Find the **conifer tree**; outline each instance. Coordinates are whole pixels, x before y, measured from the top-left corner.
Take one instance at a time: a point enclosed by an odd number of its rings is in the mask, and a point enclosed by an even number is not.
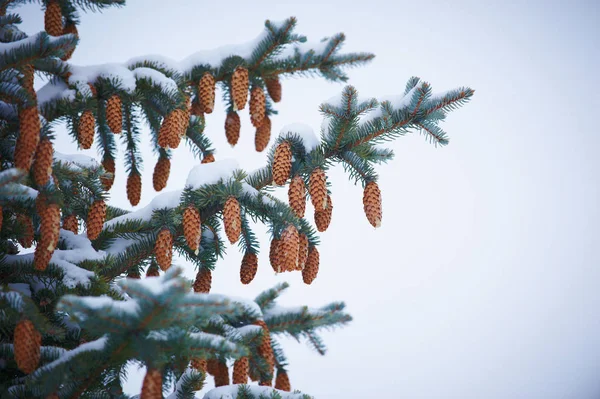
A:
[[[347,85],[338,97],[319,106],[324,119],[319,138],[308,125],[287,125],[273,135],[275,104],[285,100],[285,79],[290,76],[315,76],[335,82],[347,82],[346,68],[364,65],[374,57],[370,53],[342,53],[343,33],[312,43],[296,32],[296,18],[276,22],[267,20],[260,36],[243,45],[193,54],[180,62],[149,56],[136,57],[119,65],[78,66],[68,62],[80,39],[77,28],[80,13],[124,5],[125,0],[38,0],[45,11],[44,29],[31,37],[19,30],[18,6],[29,0],[0,0],[0,343],[0,391],[8,398],[126,398],[123,389],[127,366],[135,363],[147,369],[139,398],[191,398],[212,377],[216,387],[204,397],[275,398],[306,398],[295,389],[279,337],[285,335],[304,340],[320,354],[326,353],[319,329],[343,326],[352,320],[341,301],[315,309],[304,307],[284,308],[274,302],[289,285],[283,282],[250,301],[211,292],[212,274],[227,245],[238,245],[244,254],[240,270],[240,283],[247,284],[260,277],[257,253],[263,248],[252,229],[257,222],[269,226],[269,260],[276,273],[297,273],[307,285],[317,279],[320,266],[317,231],[325,232],[333,216],[334,195],[327,179],[328,171],[340,163],[352,181],[363,186],[364,222],[378,228],[382,222],[382,190],[374,166],[392,160],[394,153],[380,144],[416,130],[437,146],[449,143],[440,125],[448,113],[467,102],[475,92],[466,86],[434,95],[429,83],[413,76],[402,93],[386,99],[360,98],[356,89]],[[158,193],[147,206],[132,212],[109,204],[115,174],[127,175],[126,194],[133,207],[140,202],[142,163],[140,137],[150,134],[157,160],[152,174],[155,192],[168,188],[171,158],[185,142],[198,159],[183,188]],[[262,168],[248,173],[234,160],[220,159],[204,130],[207,123],[222,123],[229,143],[235,146],[241,133],[241,117],[252,121],[257,152],[271,145]],[[96,146],[99,158],[57,152],[53,145],[68,134],[84,149]],[[212,115],[217,94],[222,95],[227,108],[225,115]],[[289,184],[288,201],[279,200],[270,189]],[[197,273],[196,281],[186,281],[177,260]],[[314,207],[314,220],[305,217],[305,204],[309,199]],[[35,78],[47,79],[40,91],[33,90]],[[125,154],[125,165],[114,163],[119,150]]]

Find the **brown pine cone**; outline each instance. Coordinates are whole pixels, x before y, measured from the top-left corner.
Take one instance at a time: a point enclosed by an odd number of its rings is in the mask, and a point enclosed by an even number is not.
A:
[[[37,147],[33,164],[33,173],[35,182],[39,186],[44,186],[48,181],[52,174],[53,154],[53,147],[52,142],[47,138],[40,141]]]
[[[170,159],[165,157],[161,156],[155,166],[153,174],[153,187],[156,192],[160,191],[166,187],[169,178],[171,165]]]
[[[292,159],[292,155],[291,146],[289,142],[283,140],[277,147],[274,155],[272,169],[273,181],[278,185],[284,185],[290,175]]]
[[[311,174],[309,180],[309,193],[311,197],[311,201],[316,211],[317,210],[321,210],[327,208],[327,195],[326,176],[324,171],[320,168],[316,168]]]
[[[127,197],[131,205],[135,206],[139,204],[141,197],[142,186],[141,175],[134,172],[128,176],[126,187]]]
[[[69,215],[65,217],[64,216],[63,225],[62,229],[73,232],[75,234],[79,233],[78,232],[78,220],[76,215]]]
[[[266,100],[265,95],[263,89],[257,86],[251,90],[250,101],[250,116],[252,125],[259,128],[262,124],[265,116],[266,110]]]
[[[34,228],[33,223],[31,217],[27,216],[23,214],[17,214],[17,225],[23,226],[24,232],[23,236],[18,239],[20,245],[25,248],[29,248],[32,246],[34,238]]]
[[[298,218],[303,218],[305,213],[306,203],[306,189],[305,185],[304,180],[301,176],[297,175],[291,181],[288,191],[288,196],[289,204],[292,209]]]
[[[225,362],[218,362],[217,365],[217,371],[215,375],[214,374],[215,383],[215,387],[224,386],[229,385],[229,370]]]
[[[139,270],[138,268],[134,268],[129,270],[128,269],[127,276],[128,278],[139,279],[141,279],[141,275]]]
[[[63,33],[63,19],[61,8],[59,4],[56,0],[49,0],[46,7],[44,18],[44,23],[45,29],[48,34],[52,36],[61,36]]]
[[[327,230],[331,221],[332,215],[333,204],[331,198],[328,194],[327,196],[327,207],[322,210],[315,210],[314,217],[315,223],[319,232],[323,232]]]
[[[197,208],[192,205],[188,205],[188,207],[184,210],[183,215],[183,229],[185,238],[188,246],[192,251],[196,252],[199,248],[201,237],[201,221],[200,214]]]
[[[233,384],[246,384],[248,381],[249,359],[246,357],[241,357],[234,362],[233,371]]]
[[[249,85],[249,77],[248,70],[245,68],[240,66],[235,69],[232,75],[231,82],[231,96],[233,103],[233,107],[234,111],[241,110],[245,108],[247,101]]]
[[[205,155],[201,162],[201,164],[203,164],[215,162],[215,158],[213,153]]]
[[[60,207],[56,204],[47,204],[40,214],[41,223],[40,221],[40,240],[37,246],[41,246],[52,254],[58,244],[60,229]]]
[[[178,148],[180,140],[184,132],[185,114],[183,110],[179,109],[175,109],[164,118],[160,128],[157,141],[160,147],[165,148]]]
[[[298,266],[296,270],[302,270],[305,266],[307,260],[308,254],[308,248],[309,244],[308,237],[304,234],[299,234],[299,245],[298,262]]]
[[[107,123],[112,133],[119,134],[122,130],[122,102],[119,96],[115,94],[108,99],[106,103],[106,115]]]
[[[198,98],[196,102],[195,100],[192,104],[190,112],[191,112],[191,115],[202,117],[203,115],[203,110],[204,112],[202,105],[198,102],[199,100]]]
[[[219,371],[218,368],[219,368],[218,364],[219,362],[218,360],[214,358],[209,358],[211,359],[207,359],[207,367],[206,369],[208,373],[209,374],[213,376],[217,375]]]
[[[269,255],[270,263],[274,271],[278,273],[282,272],[282,258],[280,254],[280,248],[279,250],[280,241],[279,239],[273,238],[270,245],[270,250]]]
[[[20,133],[15,145],[14,158],[14,166],[27,172],[28,172],[31,166],[36,149],[39,142],[41,126],[37,106],[31,106],[33,107],[21,108],[19,110],[19,121]]]
[[[115,160],[111,158],[105,157],[102,162],[102,166],[103,166],[105,170],[105,174],[100,177],[101,182],[103,186],[104,190],[109,191],[112,186],[114,182],[115,176]]]
[[[97,97],[97,90],[94,84],[92,83],[88,83],[89,88],[93,97]]]
[[[31,94],[34,99],[37,99],[37,95],[34,89],[34,67],[30,64],[24,64],[21,68],[22,75],[19,80],[23,88]]]
[[[45,271],[51,260],[54,251],[48,251],[44,246],[38,245],[35,250],[34,257],[34,269],[38,271]]]
[[[13,344],[14,352],[14,357],[18,367],[23,373],[30,374],[38,367],[40,359],[41,343],[41,335],[30,320],[21,320],[16,325],[14,332],[14,340]]]
[[[226,137],[228,142],[232,147],[236,145],[238,141],[240,136],[241,122],[239,116],[236,112],[231,112],[227,114],[225,125],[225,131]]]
[[[206,374],[207,372],[207,360],[202,358],[192,358],[191,361],[191,367]]]
[[[199,293],[209,293],[211,288],[212,278],[212,274],[210,270],[202,268],[197,274],[193,286],[194,292]]]
[[[199,102],[201,106],[204,113],[209,114],[213,112],[215,101],[215,80],[210,72],[205,72],[200,80],[198,90]]]
[[[270,78],[266,78],[265,80],[265,84],[267,88],[267,91],[272,100],[276,103],[281,101],[282,88],[281,84],[277,75],[275,76]]]
[[[233,244],[238,241],[242,228],[241,215],[241,211],[239,203],[235,197],[230,196],[226,201],[224,205],[223,212],[223,218],[225,231],[229,241]]]
[[[87,227],[87,237],[91,240],[95,240],[99,235],[102,230],[103,226],[106,216],[106,203],[102,200],[96,200],[92,205],[89,210],[87,219],[86,223]]]
[[[281,234],[279,248],[280,256],[282,259],[282,271],[291,271],[296,270],[298,264],[299,242],[299,235],[295,226],[290,224],[285,228]]]
[[[307,284],[311,284],[317,276],[319,269],[319,252],[315,246],[310,246],[308,252],[308,256],[305,267],[302,271],[303,281]]]
[[[79,120],[78,133],[78,140],[80,144],[83,149],[87,149],[91,148],[94,140],[95,126],[95,119],[93,113],[89,110],[85,110]]]
[[[271,134],[271,121],[269,117],[265,114],[262,124],[256,129],[255,138],[255,148],[257,152],[262,152],[267,146],[270,140]]]
[[[71,21],[67,21],[64,27],[63,31],[63,35],[68,34],[73,34],[78,37],[78,31],[76,25]],[[62,61],[66,61],[70,59],[75,50],[75,48],[71,49],[73,50],[68,50],[61,59]]]
[[[269,369],[268,371],[271,376],[273,375],[275,362],[274,354],[272,349],[271,342],[270,332],[266,323],[262,320],[256,320],[253,324],[261,326],[263,330],[263,335],[261,343],[257,348],[258,355],[262,357],[268,365]],[[271,380],[261,380],[260,385],[271,385]]]
[[[258,262],[258,258],[256,254],[250,252],[246,252],[242,260],[240,271],[240,279],[242,283],[246,285],[250,283],[254,278],[257,272]]]
[[[165,271],[169,269],[171,265],[172,261],[173,239],[171,232],[168,228],[163,228],[159,233],[156,240],[154,249],[154,253],[158,264],[161,270]]]
[[[275,389],[281,390],[283,391],[290,392],[291,390],[291,386],[287,372],[283,370],[277,370],[276,378],[275,383]]]
[[[159,270],[158,264],[154,262],[153,261],[147,269],[146,273],[146,277],[157,277],[160,275]]]
[[[181,139],[185,134],[189,123],[189,116],[186,111],[180,109],[176,109],[172,112],[174,120],[174,129],[170,131],[169,142],[169,147],[175,149],[179,146]]]
[[[141,392],[140,399],[163,399],[162,390],[162,375],[160,370],[153,368],[149,368],[147,371],[143,381]]]
[[[371,225],[377,228],[381,226],[382,216],[382,204],[381,193],[379,188],[376,182],[372,181],[365,186],[363,194],[363,201],[364,211],[367,218]]]

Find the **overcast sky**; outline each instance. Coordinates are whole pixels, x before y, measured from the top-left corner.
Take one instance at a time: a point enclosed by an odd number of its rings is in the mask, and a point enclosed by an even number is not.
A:
[[[347,1],[231,1],[226,3],[200,0],[130,0],[125,8],[81,16],[81,42],[71,61],[82,65],[124,61],[136,55],[159,54],[180,59],[195,51],[250,40],[261,31],[265,19],[299,18],[298,31],[315,40],[341,31],[347,35],[346,51],[370,51],[377,55],[371,65],[350,71],[350,81],[365,97],[401,94],[409,77],[418,76],[432,84],[434,92],[467,85],[477,90],[471,103],[450,115],[443,127],[451,135],[450,146],[436,149],[416,133],[391,143],[397,159],[379,168],[384,210],[383,226],[374,231],[362,212],[362,194],[337,167],[331,174],[334,209],[331,227],[322,235],[321,268],[316,282],[305,287],[299,274],[274,275],[267,261],[268,241],[264,236],[258,275],[249,287],[239,283],[240,253],[232,249],[213,275],[213,291],[250,297],[282,280],[292,284],[282,304],[316,306],[343,299],[355,320],[347,328],[323,335],[330,349],[324,358],[292,340],[283,342],[289,359],[292,387],[320,398],[597,398],[600,394],[600,269],[598,250],[599,203],[597,150],[600,140],[595,118],[598,114],[600,7],[597,1],[451,1],[388,2],[372,0],[359,6]],[[342,91],[343,85],[305,78],[283,80],[283,99],[273,123],[274,132],[290,122],[304,122],[319,130],[318,104]],[[253,130],[244,111],[240,143],[233,150],[225,143],[223,106],[207,117],[207,133],[218,148],[217,159],[236,156],[244,168],[253,169],[264,164],[264,154],[254,153]],[[182,188],[193,158],[182,145],[175,155],[168,189]],[[35,32],[44,24],[39,5],[22,8],[26,31]],[[151,176],[155,161],[147,151],[141,207],[153,196]],[[112,204],[129,207],[124,191],[125,178],[122,167],[112,190]],[[66,153],[76,148],[63,133],[56,148]],[[131,375],[128,392],[139,390],[142,375]]]

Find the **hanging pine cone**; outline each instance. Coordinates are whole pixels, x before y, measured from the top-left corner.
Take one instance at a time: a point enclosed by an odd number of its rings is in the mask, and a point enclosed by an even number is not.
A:
[[[282,257],[280,256],[280,252],[279,248],[280,240],[275,238],[273,238],[271,242],[270,247],[269,257],[270,263],[273,269],[277,274],[283,271],[281,266],[282,264]]]
[[[153,262],[148,267],[146,273],[146,277],[157,277],[160,275],[159,270],[157,263]]]
[[[291,386],[287,372],[283,370],[279,369],[277,371],[275,383],[275,389],[281,390],[283,391],[290,392],[291,390]]]
[[[186,242],[188,246],[192,251],[196,252],[199,248],[201,237],[201,223],[200,214],[197,208],[192,205],[188,205],[183,214],[183,229]]]
[[[301,176],[297,175],[291,181],[288,191],[288,196],[289,204],[292,209],[298,218],[304,218],[306,203],[306,189],[304,181]]]
[[[139,270],[136,266],[136,268],[129,269],[127,273],[127,277],[130,278],[137,279],[141,279],[141,275]]]
[[[207,360],[202,358],[192,358],[191,361],[191,367],[205,374],[207,373]]]
[[[269,328],[263,320],[257,320],[252,324],[259,325],[263,330],[263,335],[262,340],[260,344],[257,348],[258,355],[263,358],[269,367],[268,372],[272,378],[274,370],[275,360],[274,355],[271,344],[271,340]],[[261,379],[260,385],[271,385],[271,380],[265,380]]]
[[[58,243],[60,230],[60,207],[56,204],[48,204],[40,214],[40,240],[37,246],[40,246],[51,253],[54,251]]]
[[[186,111],[180,109],[176,109],[172,112],[174,123],[174,129],[170,131],[169,142],[169,147],[175,149],[179,146],[181,139],[185,134],[189,123],[189,116]]]
[[[142,183],[140,174],[133,172],[128,176],[126,188],[127,193],[127,197],[131,205],[135,206],[139,204],[141,197]]]
[[[332,211],[333,207],[331,197],[327,194],[327,207],[322,210],[315,210],[314,217],[315,223],[319,232],[323,232],[327,230],[331,221],[332,215]]]
[[[228,142],[232,147],[236,145],[238,141],[240,136],[241,122],[239,116],[236,112],[231,112],[227,114],[225,125],[225,129],[226,137]]]
[[[35,250],[34,257],[34,269],[38,271],[45,271],[51,260],[53,253],[41,245],[38,245]]]
[[[256,253],[246,252],[242,260],[240,271],[240,279],[243,284],[249,284],[254,278],[257,272],[258,263],[258,259]]]
[[[224,386],[229,385],[229,370],[225,362],[218,362],[217,365],[217,370],[215,376],[214,374],[215,383],[215,387]]]
[[[18,240],[20,245],[25,248],[29,248],[32,246],[34,238],[34,228],[33,223],[31,217],[27,216],[23,214],[17,214],[16,220],[18,225],[22,226],[23,230],[23,234]]]
[[[205,72],[200,80],[198,90],[198,94],[201,106],[204,113],[209,114],[213,112],[215,101],[215,80],[210,72]]]
[[[184,126],[184,119],[185,115],[181,109],[175,109],[164,118],[160,128],[157,141],[160,147],[165,148],[177,148],[179,144]]]
[[[15,167],[28,172],[31,166],[36,149],[39,142],[41,126],[37,106],[31,106],[33,107],[21,108],[19,110],[19,123],[20,133],[15,145],[14,160]]]
[[[97,90],[94,84],[92,83],[88,83],[88,86],[90,90],[91,94],[93,97],[97,97]]]
[[[246,384],[248,381],[249,359],[246,357],[241,357],[234,362],[233,371],[233,384]]]
[[[76,25],[71,21],[67,21],[64,27],[63,31],[63,35],[68,34],[72,34],[78,37],[78,31]],[[66,61],[70,59],[76,48],[72,48],[74,49],[68,50],[66,52],[61,58],[62,61]]]
[[[281,234],[279,249],[280,255],[282,259],[282,263],[281,267],[283,271],[292,271],[296,269],[298,264],[299,242],[299,235],[295,226],[290,224],[285,228]]]
[[[277,147],[274,155],[272,169],[273,181],[278,185],[284,185],[288,178],[290,174],[291,169],[292,157],[291,146],[289,142],[283,140]]]
[[[282,87],[280,82],[278,76],[273,76],[275,77],[267,78],[265,80],[265,84],[267,88],[267,91],[273,102],[277,103],[281,101]]]
[[[115,160],[111,158],[105,157],[102,162],[102,166],[103,166],[105,170],[105,174],[100,177],[101,182],[103,186],[104,190],[109,191],[112,186],[114,182],[115,176]]]
[[[64,216],[63,225],[62,229],[73,232],[75,234],[79,233],[78,232],[78,220],[76,215],[69,215],[65,217]]]
[[[303,281],[307,284],[311,284],[317,276],[319,269],[319,253],[316,247],[310,246],[308,251],[308,255],[305,267],[302,271]]]
[[[326,208],[327,204],[327,195],[326,176],[324,171],[320,168],[316,168],[311,174],[309,180],[309,193],[311,197],[311,201],[316,211],[317,210],[321,210]]]
[[[302,270],[305,266],[307,260],[308,254],[308,249],[309,243],[307,235],[303,233],[299,234],[299,241],[298,262],[298,266],[296,270]]]
[[[251,90],[250,101],[250,116],[252,125],[256,127],[260,127],[264,119],[266,111],[266,100],[265,95],[263,89],[257,86]]]
[[[381,226],[382,216],[382,204],[381,193],[379,188],[376,182],[372,181],[365,186],[363,194],[363,201],[364,211],[368,220],[373,227],[377,228]]]
[[[160,231],[158,235],[155,243],[154,252],[157,262],[161,269],[161,270],[165,271],[169,269],[171,265],[172,260],[173,238],[171,232],[168,228],[165,228]]]
[[[21,67],[22,74],[20,78],[20,82],[24,89],[29,92],[30,95],[35,99],[37,99],[37,95],[34,89],[34,67],[30,64],[26,64]]]
[[[18,367],[23,373],[30,374],[39,366],[41,347],[41,335],[30,320],[22,320],[17,323],[14,332],[14,340],[13,344],[14,352],[14,357]]]
[[[156,192],[160,191],[166,187],[167,183],[170,173],[171,163],[169,158],[163,157],[161,156],[155,166],[153,174],[153,187]]]
[[[197,274],[193,286],[194,292],[199,293],[209,293],[211,288],[212,278],[212,274],[210,270],[202,268]]]
[[[201,162],[201,164],[203,164],[215,162],[215,158],[213,153],[205,155]]]
[[[182,125],[181,129],[179,132],[181,137],[185,136],[187,133],[188,127],[189,127],[191,111],[191,103],[186,109],[182,111],[181,121]]]
[[[270,140],[271,134],[271,121],[269,117],[265,114],[262,124],[256,129],[255,138],[255,148],[257,152],[262,152],[267,146]]]
[[[52,142],[47,138],[40,141],[37,147],[33,164],[33,174],[35,182],[39,186],[44,186],[48,181],[52,174],[53,152],[53,147]]]
[[[206,369],[208,373],[209,374],[213,376],[217,375],[219,371],[218,360],[214,358],[209,358],[211,359],[207,359],[207,367]]]
[[[241,213],[240,206],[236,198],[231,195],[226,201],[224,205],[223,212],[223,218],[225,231],[229,241],[233,244],[238,241],[242,229],[241,222]]]
[[[59,4],[56,0],[49,0],[47,4],[44,17],[44,21],[45,29],[48,34],[52,36],[61,36],[63,33],[63,19],[61,8]]]
[[[80,144],[83,149],[87,149],[91,148],[94,140],[95,124],[95,119],[93,113],[89,110],[85,110],[80,118],[78,128],[78,140]]]
[[[89,210],[87,219],[86,223],[87,227],[87,237],[91,240],[95,240],[99,235],[102,230],[103,226],[106,216],[106,203],[102,200],[96,200],[92,205]]]
[[[245,108],[247,101],[249,85],[249,77],[248,70],[243,67],[237,67],[234,71],[232,75],[231,82],[231,97],[233,101],[233,107],[234,111],[241,110]]]
[[[112,133],[119,134],[122,130],[122,102],[119,96],[115,94],[108,99],[106,103],[106,115],[107,123]]]
[[[161,372],[157,369],[153,368],[149,368],[147,371],[143,381],[141,392],[140,399],[162,399],[162,376]]]

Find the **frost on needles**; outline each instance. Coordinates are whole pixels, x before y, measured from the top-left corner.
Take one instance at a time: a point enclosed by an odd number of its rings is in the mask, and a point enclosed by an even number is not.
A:
[[[79,41],[79,13],[124,5],[124,0],[44,0],[44,30],[29,36],[19,29],[21,18],[15,11],[28,0],[0,0],[0,369],[0,391],[16,398],[128,397],[122,391],[130,364],[146,367],[140,398],[192,398],[213,376],[215,388],[205,393],[205,398],[306,398],[305,394],[292,391],[287,360],[277,337],[287,335],[304,341],[321,355],[327,351],[318,331],[344,325],[351,321],[341,301],[318,308],[278,306],[274,301],[289,286],[283,282],[252,300],[211,293],[212,273],[227,246],[237,244],[243,253],[240,269],[240,283],[249,285],[258,275],[258,251],[268,251],[271,268],[277,273],[293,273],[310,285],[319,274],[318,233],[327,231],[333,215],[334,196],[327,179],[328,170],[340,163],[353,183],[364,186],[363,205],[367,223],[378,228],[382,223],[382,197],[375,166],[392,160],[393,152],[383,144],[417,130],[435,145],[448,145],[448,137],[440,126],[448,113],[466,103],[475,92],[467,86],[435,94],[427,82],[411,77],[403,91],[391,97],[361,98],[355,88],[347,85],[337,97],[320,104],[323,121],[318,136],[311,127],[300,123],[287,124],[272,133],[276,104],[284,99],[283,83],[290,76],[320,77],[335,82],[347,81],[346,68],[363,65],[374,57],[370,53],[342,53],[343,33],[318,41],[310,41],[295,32],[296,18],[266,22],[260,35],[246,43],[197,52],[179,61],[156,55],[139,56],[118,64],[78,66],[69,61]],[[221,123],[229,143],[235,146],[241,133],[241,117],[248,117],[254,128],[256,151],[266,151],[265,167],[246,172],[237,160],[219,159],[204,128],[211,123]],[[157,194],[147,205],[132,211],[111,206],[109,196],[117,173],[127,174],[126,192],[132,207],[140,203],[143,161],[139,148],[142,135],[150,135],[156,158],[152,183]],[[169,187],[170,159],[184,141],[198,159],[183,187]],[[54,144],[68,135],[83,149],[97,146],[99,158],[54,152]],[[226,104],[225,115],[212,115],[218,94]],[[287,186],[288,200],[284,202],[271,193],[276,186]],[[186,280],[176,262],[197,272],[194,282]],[[253,232],[257,222],[269,227],[267,241]],[[34,90],[34,77],[44,75],[48,82],[39,90]],[[124,152],[125,165],[115,164],[118,149]],[[313,218],[307,217],[307,201],[312,203]]]

